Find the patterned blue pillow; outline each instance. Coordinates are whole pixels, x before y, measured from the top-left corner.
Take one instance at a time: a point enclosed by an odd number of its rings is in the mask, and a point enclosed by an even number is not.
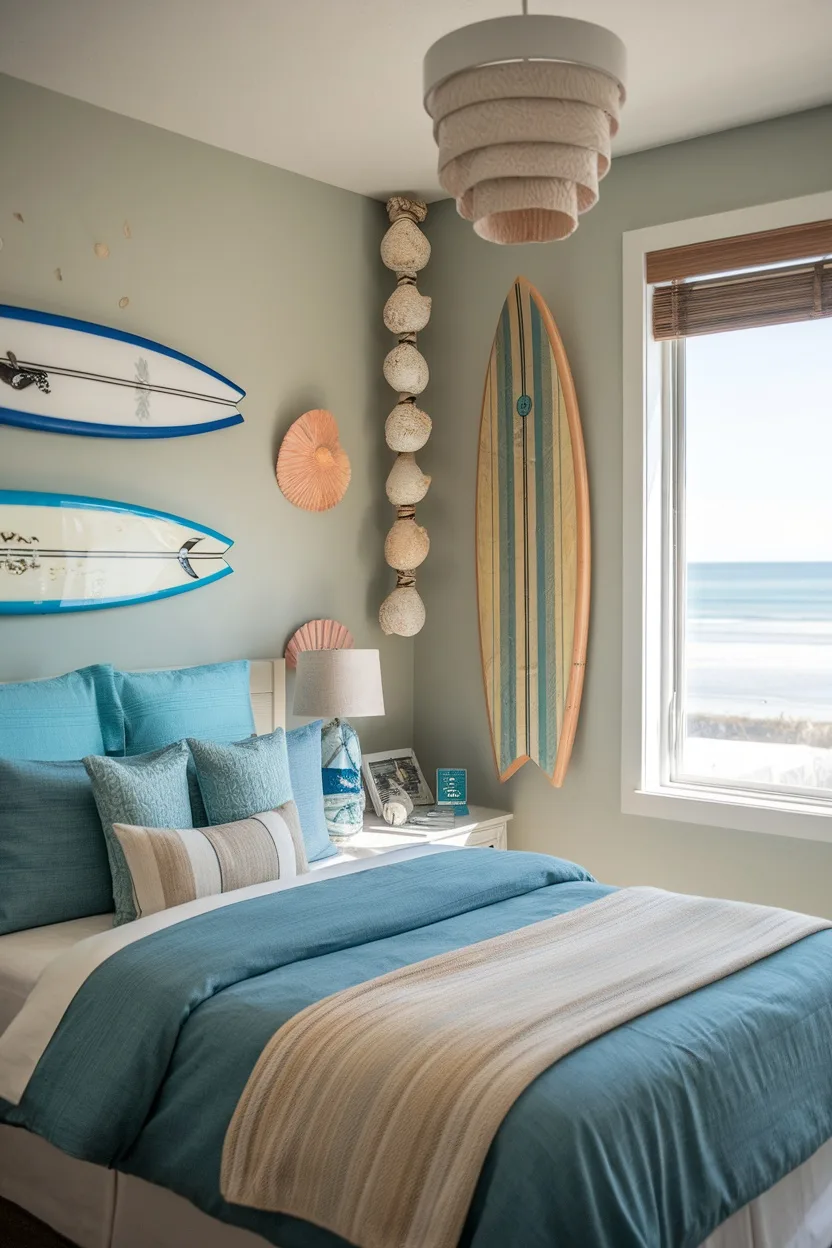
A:
[[[0,935],[112,911],[112,883],[106,848],[89,778],[81,761],[21,761],[0,760]]]
[[[124,723],[115,688],[114,673],[111,666],[103,664],[90,666],[53,679],[0,685],[0,757],[10,759],[49,760],[77,760],[87,754],[122,754],[124,749]]]
[[[131,879],[122,848],[112,829],[114,823],[152,827],[185,829],[193,827],[187,775],[189,752],[183,741],[160,750],[131,758],[86,757],[83,762],[92,783],[93,794],[104,832],[110,866],[115,913],[114,927],[136,918]]]
[[[292,789],[300,819],[308,860],[315,861],[337,854],[338,850],[330,840],[326,822],[321,760],[321,741],[322,719],[287,732],[286,740]]]
[[[115,681],[123,712],[125,728],[125,753],[130,756],[158,749],[189,737],[224,742],[233,742],[250,735],[255,731],[251,703],[249,662],[245,660],[187,668],[141,672],[115,672]]]
[[[211,825],[233,822],[279,807],[293,798],[285,731],[279,728],[270,734],[249,738],[234,744],[226,744],[188,739],[208,819]]]

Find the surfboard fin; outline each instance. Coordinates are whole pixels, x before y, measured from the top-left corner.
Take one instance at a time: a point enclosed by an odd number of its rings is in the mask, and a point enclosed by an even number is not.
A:
[[[189,556],[194,547],[202,540],[200,537],[196,539],[190,539],[182,545],[179,552],[178,559],[180,564],[187,575],[194,579],[199,579],[198,573],[194,570],[189,561]]]

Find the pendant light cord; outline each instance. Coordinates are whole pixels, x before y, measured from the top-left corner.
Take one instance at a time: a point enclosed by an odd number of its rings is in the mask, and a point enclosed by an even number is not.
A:
[[[528,0],[521,0],[521,10],[523,16],[528,16]]]

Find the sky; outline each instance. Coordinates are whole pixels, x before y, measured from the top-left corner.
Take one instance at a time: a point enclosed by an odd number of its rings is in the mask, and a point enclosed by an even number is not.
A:
[[[688,561],[832,561],[832,318],[810,322],[696,337],[686,340],[687,504],[686,527]]]

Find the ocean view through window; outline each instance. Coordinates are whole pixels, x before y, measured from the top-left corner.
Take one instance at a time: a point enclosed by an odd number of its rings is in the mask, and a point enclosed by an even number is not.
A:
[[[832,843],[832,191],[625,231],[622,260],[623,319],[621,813],[712,829],[727,829]]]
[[[665,358],[676,380],[668,389],[676,451],[673,473],[672,590],[666,599],[671,616],[665,633],[673,652],[668,668],[670,710],[666,770],[669,783],[713,785],[832,801],[832,318],[693,336],[665,344]]]

